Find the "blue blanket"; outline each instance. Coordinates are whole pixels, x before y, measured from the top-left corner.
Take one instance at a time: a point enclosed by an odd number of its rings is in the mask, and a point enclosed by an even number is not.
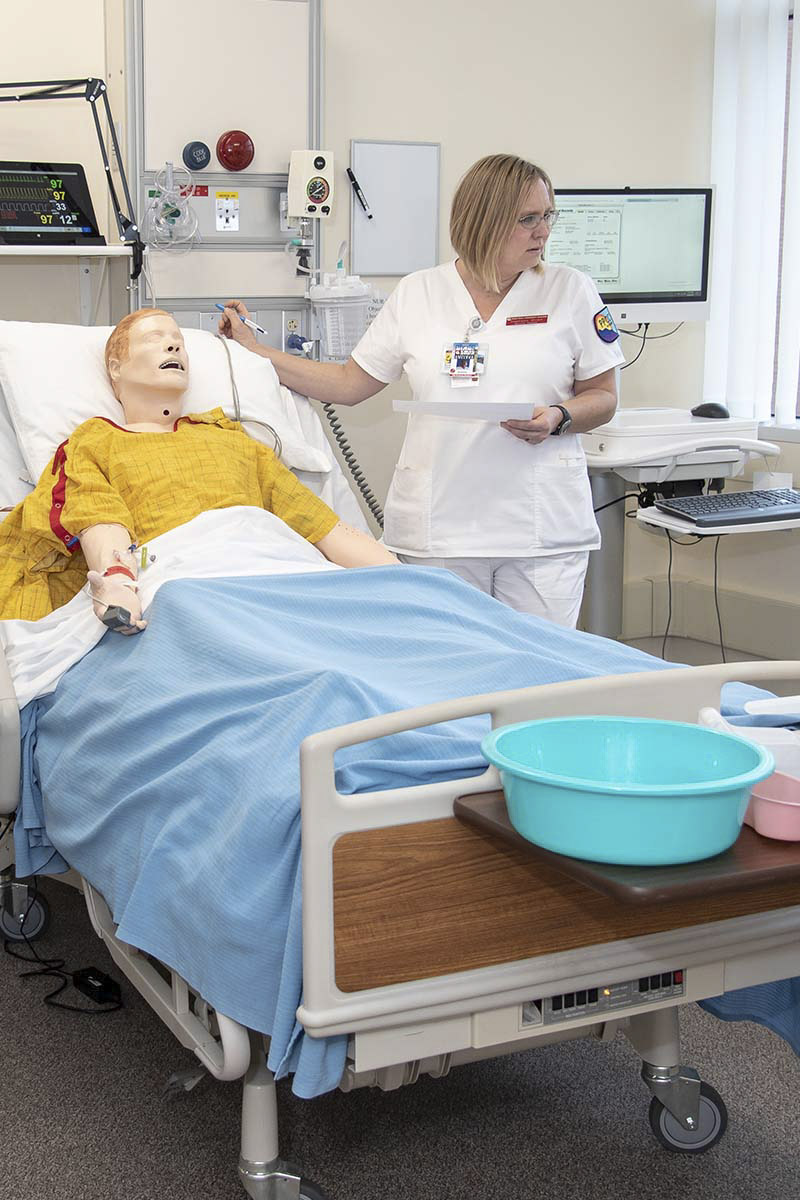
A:
[[[310,733],[374,715],[457,696],[586,677],[664,668],[667,664],[630,648],[516,613],[441,569],[389,567],[303,575],[166,583],[155,596],[146,633],[131,639],[108,635],[64,676],[54,694],[29,705],[23,713],[23,799],[15,833],[19,872],[64,869],[59,854],[104,894],[123,939],[173,966],[218,1010],[271,1036],[269,1063],[278,1076],[294,1071],[294,1092],[309,1097],[337,1086],[344,1066],[346,1038],[307,1039],[294,1017],[302,992],[299,743]],[[469,776],[486,768],[479,746],[488,719],[473,718],[350,748],[337,756],[337,787],[343,793]]]

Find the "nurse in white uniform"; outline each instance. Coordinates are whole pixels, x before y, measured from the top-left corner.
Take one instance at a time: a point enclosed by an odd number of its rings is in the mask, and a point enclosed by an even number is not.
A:
[[[261,346],[234,314],[248,315],[242,302],[231,301],[220,321],[220,331],[272,360],[283,384],[327,403],[353,405],[406,374],[415,400],[441,402],[466,387],[490,403],[530,401],[530,418],[497,422],[412,413],[385,506],[384,544],[409,563],[446,567],[515,608],[573,628],[577,622],[589,552],[601,545],[583,452],[577,435],[609,421],[616,407],[615,368],[624,361],[615,326],[590,277],[571,268],[544,264],[541,257],[556,217],[552,184],[542,169],[512,155],[492,155],[477,162],[464,176],[452,202],[450,234],[458,259],[403,278],[345,364],[319,364]]]

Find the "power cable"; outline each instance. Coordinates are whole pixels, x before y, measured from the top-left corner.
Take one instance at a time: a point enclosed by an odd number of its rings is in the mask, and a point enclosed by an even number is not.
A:
[[[715,540],[714,561],[714,599],[718,626],[721,656],[724,664],[727,660],[725,650],[722,625],[719,605],[718,588],[718,557],[721,535],[717,535]]]
[[[667,581],[668,583],[668,612],[666,625],[662,641],[661,655],[662,659],[666,659],[666,645],[672,618],[672,581],[671,577],[673,557],[672,542],[672,537],[670,531],[666,530],[668,541],[669,550],[668,571]]]
[[[629,362],[624,364],[620,369],[622,371],[633,365],[640,358],[644,351],[648,336],[649,323],[644,323],[644,332],[641,336],[641,345],[635,357]],[[635,334],[633,336],[640,336]]]
[[[682,327],[685,322],[680,322],[675,328],[665,333],[658,335],[639,334],[638,329],[642,327],[642,323],[639,323],[635,331],[623,329],[619,329],[619,333],[642,340],[646,337],[648,341],[659,340],[672,336]]]
[[[39,886],[38,877],[34,876],[28,904],[20,923],[20,932],[31,957],[20,954],[6,938],[3,943],[3,949],[9,956],[24,963],[37,964],[36,969],[18,973],[20,979],[49,976],[59,981],[57,986],[43,997],[43,1004],[88,1016],[97,1016],[116,1011],[123,1006],[119,985],[112,979],[96,968],[86,968],[73,972],[66,971],[66,960],[62,958],[42,958],[25,932],[25,923],[38,897]],[[89,1009],[54,999],[71,984],[95,1003],[105,1006]],[[5,836],[7,825],[1,836]]]
[[[686,546],[694,546],[699,544],[705,539],[699,535],[691,541],[680,541],[673,537],[670,529],[664,529],[668,539],[669,551],[667,580],[668,588],[668,610],[667,621],[662,640],[661,657],[666,659],[666,645],[672,618],[672,583],[673,545]],[[721,535],[717,535],[715,544],[714,559],[714,600],[718,626],[720,650],[723,662],[727,662],[723,634],[718,595],[718,554]]]
[[[601,512],[605,509],[623,501],[629,498],[638,498],[641,493],[626,493],[618,497],[601,505],[593,510],[594,514]]]

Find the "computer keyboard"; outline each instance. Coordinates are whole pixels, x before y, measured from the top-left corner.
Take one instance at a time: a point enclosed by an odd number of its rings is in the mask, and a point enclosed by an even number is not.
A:
[[[718,494],[677,497],[669,499],[657,499],[654,504],[659,510],[691,522],[698,527],[733,525],[768,522],[793,519],[800,520],[800,489],[783,489],[731,492]]]

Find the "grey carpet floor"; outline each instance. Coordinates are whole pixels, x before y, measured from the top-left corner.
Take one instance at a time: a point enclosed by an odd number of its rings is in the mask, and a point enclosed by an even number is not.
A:
[[[394,1093],[365,1090],[304,1101],[294,1097],[285,1081],[279,1085],[282,1154],[328,1192],[330,1200],[703,1200],[747,1200],[800,1197],[800,1064],[790,1049],[769,1031],[748,1024],[724,1024],[691,1005],[683,1010],[684,1059],[721,1092],[731,1114],[727,1136],[708,1154],[691,1159],[662,1151],[650,1133],[647,1114],[649,1096],[638,1075],[640,1062],[622,1036],[609,1045],[584,1041],[459,1068],[444,1080],[427,1079]],[[20,980],[21,965],[0,954],[0,1198],[10,1200],[243,1200],[237,1174],[240,1085],[204,1079],[192,1092],[172,1100],[160,1094],[169,1075],[196,1063],[123,979],[124,1008],[111,1016],[87,1017],[46,1008],[40,1000],[51,985],[46,979]],[[65,956],[71,969],[94,964],[120,977],[89,925],[79,894],[50,880],[43,885],[53,907],[53,925],[37,946],[40,953]]]

